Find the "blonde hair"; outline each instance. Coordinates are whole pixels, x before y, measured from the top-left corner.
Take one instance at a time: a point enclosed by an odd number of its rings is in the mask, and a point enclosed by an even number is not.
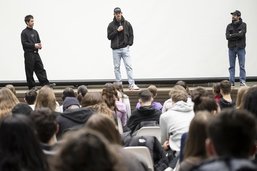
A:
[[[4,117],[9,115],[12,109],[15,105],[19,103],[19,101],[12,91],[9,89],[5,87],[4,87],[0,89],[0,119]]]
[[[179,102],[177,101],[182,101],[187,102],[187,98],[188,98],[186,91],[178,90],[174,90],[171,95],[171,98],[174,103]]]
[[[35,109],[39,109],[43,107],[48,107],[51,111],[55,111],[56,109],[56,99],[53,89],[48,86],[44,86],[39,90],[36,100],[35,105]]]
[[[175,85],[169,92],[169,96],[171,97],[174,92],[178,90],[183,91],[186,93],[187,93],[187,92],[184,87],[183,87],[180,85]]]
[[[249,88],[250,87],[245,86],[241,86],[243,87],[240,87],[237,94],[236,107],[238,109],[243,109],[243,103],[244,97],[247,92]]]

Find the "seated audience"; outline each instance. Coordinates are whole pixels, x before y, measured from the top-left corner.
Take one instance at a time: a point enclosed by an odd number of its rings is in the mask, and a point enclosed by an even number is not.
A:
[[[62,101],[64,101],[66,97],[76,97],[75,90],[74,92],[73,88],[69,87],[67,87],[63,90],[62,95]],[[60,108],[60,112],[63,112],[63,107],[61,104]]]
[[[214,83],[213,88],[213,93],[215,101],[219,104],[222,97],[222,95],[220,93],[220,83]]]
[[[237,171],[241,170],[248,171],[256,171],[257,169],[256,165],[252,163],[250,159],[255,155],[256,149],[256,144],[257,126],[256,119],[253,115],[246,111],[243,110],[227,109],[222,111],[219,115],[212,120],[207,129],[206,153],[210,160],[204,162],[197,167],[191,170],[194,171],[215,171],[226,170]]]
[[[227,80],[223,80],[222,82],[221,80],[220,87],[220,92],[222,96],[222,97],[219,104],[221,109],[221,110],[225,108],[232,108],[236,105],[235,104],[231,97],[231,83]]]
[[[84,85],[80,85],[77,90],[77,98],[81,105],[81,102],[83,98],[88,92],[87,86]]]
[[[240,86],[240,88],[238,89],[236,101],[236,109],[243,109],[243,107],[244,97],[247,92],[249,88],[250,87],[244,86]]]
[[[12,115],[14,115],[12,116],[21,114],[23,115],[30,116],[31,112],[33,111],[32,109],[28,104],[24,103],[18,103],[18,104],[14,106],[12,110]]]
[[[252,86],[254,87],[249,88],[244,97],[243,102],[243,109],[245,109],[252,113],[257,119],[257,88],[256,86]]]
[[[128,96],[124,93],[122,82],[117,82],[119,81],[113,83],[113,84],[115,88],[117,91],[119,99],[119,101],[123,102],[126,106],[127,115],[128,119],[131,115],[131,109],[130,100]]]
[[[139,102],[141,106],[139,109],[135,109],[132,113],[132,114],[128,121],[127,126],[130,129],[131,133],[132,134],[141,128],[141,127],[151,125],[159,125],[159,120],[161,113],[161,111],[157,110],[152,107],[152,100],[153,102],[152,93],[148,90],[142,90],[139,94]]]
[[[39,109],[45,107],[43,108],[48,108],[53,111],[60,112],[60,109],[58,103],[57,103],[55,95],[53,89],[46,85],[44,86],[39,90],[36,100],[35,105],[35,109]]]
[[[63,112],[68,111],[75,110],[73,109],[78,109],[80,108],[80,104],[76,97],[66,97],[64,101],[62,106],[63,108]]]
[[[154,101],[155,97],[156,99],[157,93],[157,87],[155,85],[151,85],[147,88],[152,94],[153,99],[152,106],[153,108],[158,110],[162,111],[162,104],[159,102]],[[138,102],[136,106],[137,109],[141,108],[140,107],[140,103]]]
[[[39,144],[38,140],[33,129],[32,124],[30,120],[27,116],[21,115],[17,115],[12,117],[10,116],[2,120],[0,124],[0,170],[3,171],[49,171],[45,156],[42,151]]]
[[[35,106],[35,102],[37,97],[37,91],[34,90],[36,89],[32,89],[28,91],[25,93],[25,95],[24,99],[27,104],[31,106],[30,107],[34,110]]]
[[[0,89],[0,119],[1,119],[9,115],[11,115],[11,113],[10,113],[13,107],[19,103],[19,101],[15,95],[14,95],[12,91],[5,87],[4,87]]]
[[[56,136],[58,129],[58,125],[56,119],[56,114],[49,109],[47,108],[42,108],[32,112],[30,118],[31,118],[35,128],[38,137],[40,141],[41,147],[45,154],[53,154],[53,149],[57,143],[57,139]]]

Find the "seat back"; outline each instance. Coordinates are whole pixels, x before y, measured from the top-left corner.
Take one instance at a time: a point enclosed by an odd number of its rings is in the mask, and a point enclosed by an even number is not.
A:
[[[125,150],[130,152],[136,156],[147,165],[149,171],[154,171],[153,162],[153,160],[151,156],[150,152],[148,148],[143,146],[133,146],[131,147],[126,147],[124,148]]]
[[[159,141],[160,143],[161,139],[161,131],[159,126],[146,126],[148,127],[143,127],[138,130],[136,134],[136,136],[155,136]]]

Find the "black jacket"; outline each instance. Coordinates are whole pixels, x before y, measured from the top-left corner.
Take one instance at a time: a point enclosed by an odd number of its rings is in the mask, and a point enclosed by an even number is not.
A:
[[[233,22],[229,24],[226,29],[226,38],[228,41],[228,48],[245,48],[246,46],[246,29],[247,31],[246,23],[243,22],[241,18],[240,21],[238,23],[231,21]]]
[[[133,44],[134,35],[133,34],[133,29],[130,23],[124,19],[123,15],[122,18],[120,22],[119,22],[114,18],[112,22],[108,25],[107,32],[107,36],[110,41],[111,39],[111,47],[112,49],[116,49],[123,48],[129,45],[130,46],[134,45]],[[118,27],[122,25],[124,29],[124,30],[120,32],[117,31]]]
[[[79,109],[71,110],[66,111],[58,116],[57,119],[57,123],[59,124],[59,128],[58,137],[59,138],[66,132],[70,130],[75,127],[75,128],[82,127],[94,112],[91,108],[81,108]]]
[[[230,102],[227,101],[223,98],[222,97],[219,103],[221,110],[225,108],[234,108],[235,107],[235,103],[233,102],[234,101]]]
[[[142,105],[139,109],[135,109],[132,113],[132,114],[127,123],[127,127],[130,128],[132,134],[136,131],[140,129],[143,125],[140,123],[147,121],[153,121],[158,124],[159,124],[159,120],[161,113],[161,111],[155,109],[150,106],[146,107],[144,106],[143,108]]]
[[[39,50],[35,48],[35,44],[37,43],[41,43],[41,42],[38,32],[32,28],[28,28],[28,27],[24,29],[21,34],[21,40],[24,52],[32,52],[37,51]]]

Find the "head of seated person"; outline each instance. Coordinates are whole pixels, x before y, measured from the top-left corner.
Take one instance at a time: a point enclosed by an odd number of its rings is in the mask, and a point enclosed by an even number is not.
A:
[[[69,111],[73,110],[78,109],[80,108],[80,104],[77,98],[75,97],[66,97],[63,103],[63,111],[66,112],[64,111]]]
[[[139,94],[139,102],[141,106],[142,107],[151,106],[151,105],[153,101],[152,93],[148,90],[142,90]]]

